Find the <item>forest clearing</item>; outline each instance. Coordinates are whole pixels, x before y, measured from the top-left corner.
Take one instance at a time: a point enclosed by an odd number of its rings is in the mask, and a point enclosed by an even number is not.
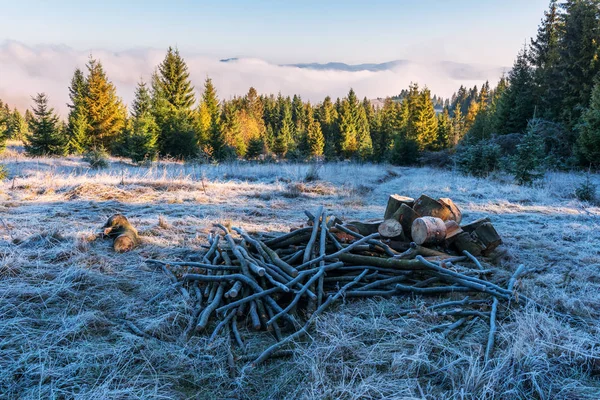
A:
[[[93,170],[79,157],[30,159],[10,145],[1,160],[13,178],[2,181],[0,292],[0,394],[6,398],[331,398],[357,399],[362,398],[598,398],[600,365],[600,280],[597,273],[600,266],[600,206],[579,201],[572,193],[584,179],[584,174],[550,172],[534,187],[519,186],[499,175],[486,179],[467,177],[451,170],[335,162],[323,165],[238,163],[202,165],[162,161],[146,166],[133,165],[122,159],[111,158],[109,169]],[[253,368],[245,368],[251,358],[275,342],[273,336],[239,325],[247,350],[229,349],[229,340],[222,334],[209,344],[207,333],[182,338],[193,306],[174,290],[149,306],[147,302],[170,284],[170,278],[144,260],[151,258],[183,260],[206,250],[206,235],[215,223],[238,226],[248,232],[286,233],[307,221],[302,211],[324,207],[343,220],[381,219],[390,193],[400,193],[416,198],[424,192],[435,198],[451,197],[462,210],[464,222],[489,216],[504,242],[493,261],[497,268],[490,280],[504,286],[520,263],[532,271],[517,281],[518,292],[557,312],[575,317],[576,323],[528,305],[498,309],[495,355],[485,364],[483,358],[489,327],[487,321],[479,320],[446,336],[428,329],[449,320],[427,307],[449,300],[447,296],[406,295],[389,298],[345,299],[317,318],[307,337],[288,347],[284,358],[274,358]],[[115,254],[110,243],[96,236],[109,215],[124,213],[140,233],[141,245],[129,253]],[[418,308],[421,312],[398,316],[398,311]],[[599,175],[591,175],[592,182],[600,183]],[[128,320],[142,331],[135,333]],[[455,301],[465,297],[457,292]]]

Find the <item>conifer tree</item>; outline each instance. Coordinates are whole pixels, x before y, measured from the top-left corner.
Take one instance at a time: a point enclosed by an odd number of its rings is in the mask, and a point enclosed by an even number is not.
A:
[[[559,81],[558,66],[560,59],[560,38],[561,24],[559,12],[558,0],[550,0],[549,8],[544,13],[544,17],[538,29],[536,38],[532,39],[528,55],[530,63],[534,69],[535,93],[535,102],[542,117],[547,119],[554,120],[559,119],[561,98]]]
[[[87,116],[89,126],[88,135],[89,146],[97,148],[112,149],[118,138],[125,128],[126,111],[125,107],[116,93],[116,89],[113,83],[109,81],[100,62],[91,58],[87,65],[88,71],[84,104]]]
[[[527,125],[527,121],[533,117],[535,105],[534,100],[533,72],[528,62],[528,56],[527,49],[524,48],[519,54],[512,69],[508,75],[508,85],[498,102],[496,117],[496,131],[501,134],[516,133],[523,133]]]
[[[370,127],[365,107],[359,107],[356,125],[357,154],[360,159],[364,161],[370,159],[373,153],[372,139],[370,133]]]
[[[176,110],[190,110],[195,102],[194,88],[189,77],[188,67],[184,60],[180,55],[178,49],[173,50],[170,46],[164,59],[158,67],[158,82],[163,98]]]
[[[7,118],[7,128],[6,133],[8,137],[14,139],[22,141],[27,132],[27,124],[25,120],[18,110],[15,108],[11,114]]]
[[[68,141],[67,149],[71,153],[82,154],[90,145],[88,136],[89,126],[85,102],[85,98],[87,91],[87,85],[85,76],[81,70],[77,68],[74,73],[69,90],[69,96],[71,103],[68,105],[69,109],[67,133]]]
[[[517,150],[513,159],[513,163],[512,167],[517,183],[523,185],[529,185],[544,175],[543,168],[544,144],[539,132],[539,128],[540,120],[534,118],[528,122],[527,131],[519,145],[517,145]]]
[[[65,141],[60,132],[59,120],[53,109],[48,106],[48,97],[43,93],[38,93],[34,99],[34,103],[33,111],[34,117],[30,122],[29,129],[30,133],[27,135],[26,140],[25,148],[28,154],[36,156],[49,155],[65,155]]]
[[[443,112],[438,115],[438,132],[435,150],[439,150],[444,149],[449,147],[452,133],[452,121],[450,117],[449,111],[447,107],[444,107]]]
[[[319,122],[313,119],[309,124],[307,130],[307,137],[309,152],[310,157],[322,157],[325,145],[325,140]]]
[[[576,127],[579,134],[577,141],[577,148],[581,163],[584,166],[590,165],[596,168],[600,165],[600,84],[597,83],[593,89],[589,106],[583,113],[580,124]]]
[[[449,143],[452,148],[458,144],[465,134],[465,121],[459,106],[454,112],[454,116],[452,118],[452,122],[450,138],[450,142]]]
[[[158,140],[158,126],[151,111],[152,103],[149,89],[144,81],[140,81],[136,88],[135,97],[132,106],[132,118],[129,122],[125,139],[125,154],[135,162],[140,162],[146,160],[152,160],[156,158],[158,148],[157,144]]]
[[[338,115],[336,109],[329,96],[327,96],[321,104],[321,105],[317,107],[316,114],[316,118],[321,126],[325,141],[324,155],[329,159],[333,159],[339,155],[341,150],[339,146],[340,142],[339,135],[339,128],[337,124]]]
[[[589,103],[594,82],[600,71],[600,0],[567,0],[561,5],[564,10],[562,14],[562,34],[560,40],[560,58],[557,68],[558,80],[551,83],[560,85],[561,93],[561,112],[562,121],[566,123],[568,127],[573,127],[579,120],[580,113]]]
[[[188,67],[178,51],[169,48],[167,54],[153,75],[151,83],[152,91],[152,111],[159,128],[159,146],[161,153],[179,157],[192,157],[197,155],[199,137],[191,109],[195,101],[194,89],[189,78]]]

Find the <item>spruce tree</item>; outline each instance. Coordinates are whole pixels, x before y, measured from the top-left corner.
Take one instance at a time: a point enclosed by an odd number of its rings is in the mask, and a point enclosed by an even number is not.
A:
[[[590,103],[587,109],[583,112],[580,123],[577,127],[579,134],[577,141],[577,151],[582,165],[586,166],[590,165],[596,168],[600,166],[600,84],[596,83],[592,92]]]
[[[447,107],[444,107],[443,112],[438,115],[438,133],[435,147],[433,149],[438,150],[444,149],[449,147],[452,133],[452,121]]]
[[[560,38],[561,24],[559,10],[558,0],[550,0],[549,8],[544,13],[544,17],[538,29],[536,38],[532,39],[528,55],[530,63],[534,69],[535,95],[535,103],[538,107],[538,111],[543,118],[553,120],[557,120],[560,116],[560,108],[561,98],[559,80],[560,79],[557,68],[560,60]]]
[[[29,125],[29,133],[26,138],[25,148],[28,154],[35,156],[52,155],[64,155],[66,150],[64,137],[61,136],[59,120],[53,109],[48,106],[48,99],[45,93],[38,93],[34,100],[33,112],[34,116]]]
[[[339,135],[339,128],[337,123],[338,115],[334,105],[328,95],[321,104],[321,105],[317,107],[316,113],[316,117],[322,129],[325,140],[325,145],[324,154],[326,158],[333,159],[339,156],[341,150],[339,147],[340,142]]]
[[[190,110],[195,102],[194,88],[191,83],[187,65],[184,60],[180,55],[178,49],[169,48],[163,62],[158,66],[158,83],[164,98],[175,110]]]
[[[527,126],[527,121],[533,117],[535,107],[534,100],[533,72],[531,66],[529,65],[527,49],[524,48],[519,54],[512,69],[508,75],[508,85],[498,102],[496,116],[496,131],[501,134],[516,133],[523,133]]]
[[[169,48],[165,57],[152,76],[151,84],[152,92],[152,112],[159,127],[159,148],[161,153],[177,157],[192,157],[197,155],[199,137],[197,123],[195,123],[191,108],[195,102],[194,88],[191,83],[187,65],[177,50]]]
[[[89,126],[88,137],[88,147],[95,148],[103,148],[109,150],[113,150],[113,145],[117,142],[119,135],[123,133],[125,127],[126,113],[125,107],[116,93],[116,89],[113,83],[109,81],[103,68],[101,62],[91,58],[87,65],[88,73],[86,84],[86,93],[84,103]]]
[[[543,177],[544,173],[543,168],[544,146],[543,140],[540,134],[540,120],[534,118],[528,122],[527,131],[520,143],[517,146],[516,153],[512,160],[512,169],[517,183],[523,185],[531,185],[534,181]]]
[[[88,134],[89,126],[85,102],[85,98],[87,91],[87,86],[86,79],[82,71],[78,68],[74,72],[69,89],[70,104],[68,104],[69,109],[67,133],[68,143],[67,148],[70,153],[81,154],[90,147]]]
[[[15,108],[11,114],[7,118],[7,127],[6,134],[9,138],[22,141],[27,132],[27,124],[25,120],[18,110]]]
[[[562,32],[560,40],[560,58],[557,68],[558,79],[552,83],[560,86],[561,94],[561,113],[562,121],[569,127],[573,127],[578,123],[581,112],[589,103],[595,77],[600,73],[600,4],[599,0],[568,0],[561,4],[564,11],[561,16]]]
[[[136,87],[135,96],[132,106],[132,118],[128,125],[125,141],[125,154],[135,162],[140,162],[146,160],[152,160],[156,158],[158,148],[157,144],[158,140],[158,126],[151,111],[152,103],[149,89],[144,81],[140,81]]]
[[[358,113],[356,123],[357,156],[363,161],[370,159],[373,153],[373,149],[371,137],[370,132],[370,127],[369,122],[366,111],[365,107],[358,107]]]
[[[325,140],[319,122],[313,119],[308,126],[307,131],[307,138],[310,156],[319,158],[323,156],[323,153],[325,145]]]

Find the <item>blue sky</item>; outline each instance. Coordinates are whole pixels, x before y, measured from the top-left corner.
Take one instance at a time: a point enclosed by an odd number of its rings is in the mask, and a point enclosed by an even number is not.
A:
[[[45,44],[64,45],[80,50],[103,49],[116,51],[140,48],[164,49],[170,45],[177,45],[181,51],[220,57],[255,57],[278,63],[339,61],[351,63],[388,61],[393,59],[444,60],[509,66],[525,40],[534,35],[549,0],[468,0],[440,1],[430,0],[316,1],[312,0],[286,1],[263,0],[257,1],[231,0],[227,1],[155,0],[56,1],[0,0],[0,41],[13,40],[29,45]]]

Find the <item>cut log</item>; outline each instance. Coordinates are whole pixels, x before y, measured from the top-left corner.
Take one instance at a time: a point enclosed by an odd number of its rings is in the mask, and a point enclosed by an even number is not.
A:
[[[485,217],[464,225],[460,227],[466,232],[471,233],[475,231],[479,226],[485,223],[489,223],[492,221],[487,217]]]
[[[453,201],[449,198],[440,198],[439,201],[441,203],[447,208],[448,208],[451,214],[451,216],[450,220],[456,221],[457,225],[458,223],[459,225],[462,220],[462,213],[460,210]]]
[[[421,195],[415,202],[413,208],[416,213],[423,217],[427,216],[432,217],[439,218],[443,220],[448,220],[452,219],[452,214],[449,208],[440,202],[426,195]]]
[[[130,231],[126,231],[114,239],[113,246],[114,250],[119,253],[131,251],[133,249],[137,246],[139,240],[134,232]]]
[[[386,219],[379,225],[378,230],[379,234],[384,238],[393,238],[397,240],[402,240],[403,234],[403,228],[400,222],[394,219]]]
[[[475,256],[480,256],[482,253],[485,247],[477,238],[477,237],[467,232],[463,232],[454,238],[453,244],[458,250],[460,254],[465,250]]]
[[[477,236],[478,239],[485,247],[483,251],[483,255],[488,255],[502,243],[502,239],[501,238],[491,223],[487,222],[478,226],[475,230],[473,234]]]
[[[400,222],[403,228],[403,231],[406,238],[411,238],[411,232],[413,221],[419,217],[419,216],[411,207],[406,204],[402,204],[400,208],[393,214],[392,218]]]
[[[407,205],[408,207],[412,207],[415,201],[412,198],[403,196],[397,194],[389,195],[387,206],[384,215],[384,219],[391,219],[394,214],[398,211],[403,204]]]
[[[445,222],[446,228],[446,242],[448,243],[452,242],[454,238],[458,235],[463,232],[463,231],[459,225],[455,221],[451,220]]]
[[[442,219],[428,216],[429,217],[421,217],[416,219],[413,223],[411,230],[411,235],[414,242],[419,245],[428,244],[434,244],[443,242],[446,236],[446,225]]]
[[[379,220],[379,221],[366,222],[354,221],[348,222],[343,225],[344,226],[363,236],[367,236],[378,232],[379,225],[384,221]]]

